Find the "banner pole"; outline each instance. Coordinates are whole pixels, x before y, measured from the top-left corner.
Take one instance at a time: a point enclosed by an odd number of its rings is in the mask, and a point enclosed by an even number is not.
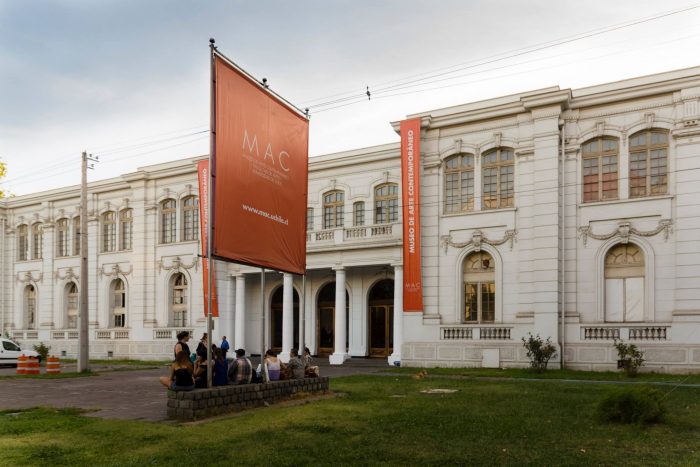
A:
[[[300,309],[300,321],[301,319],[300,328],[301,334],[300,339],[300,343],[298,351],[303,356],[306,345],[305,338],[306,338],[305,331],[305,307],[306,299],[305,301],[306,289],[305,285],[306,279],[306,272],[302,276],[302,289]]]
[[[260,361],[261,369],[261,374],[264,383],[265,373],[263,365],[265,349],[265,285],[265,268],[261,268],[260,296],[261,302],[261,349],[260,353],[261,363]]]
[[[212,331],[212,271],[211,252],[212,238],[211,240],[212,226],[211,222],[212,216],[212,171],[215,148],[215,75],[214,61],[215,41],[212,37],[210,40],[210,66],[211,74],[210,97],[210,141],[209,168],[207,176],[207,225],[206,232],[207,236],[206,241],[206,259],[208,267],[207,280],[207,334],[208,338],[207,343],[207,387],[212,388],[212,344],[213,340]]]

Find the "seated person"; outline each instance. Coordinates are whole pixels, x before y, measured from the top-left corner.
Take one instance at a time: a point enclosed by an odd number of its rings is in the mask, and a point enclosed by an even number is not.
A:
[[[193,375],[195,379],[195,388],[207,388],[207,372],[208,364],[207,366],[206,356],[203,357],[199,354],[195,363],[194,368]]]
[[[277,357],[276,353],[272,349],[268,349],[265,354],[263,373],[265,381],[275,381],[280,380],[281,366],[281,361]]]
[[[193,368],[186,351],[180,351],[176,356],[176,360],[171,364],[170,371],[170,376],[164,376],[160,378],[161,384],[174,391],[189,391],[195,389],[195,384],[193,374]]]
[[[228,377],[230,384],[247,384],[251,382],[252,378],[252,365],[249,359],[245,355],[245,349],[237,349],[235,352],[236,358],[231,365],[228,372]]]
[[[213,386],[223,386],[228,384],[227,363],[224,357],[222,350],[218,348],[213,348],[214,357],[214,361],[212,381]]]
[[[297,349],[291,349],[290,354],[290,359],[287,365],[289,372],[290,379],[304,379],[305,367],[302,361],[299,357]]]
[[[308,346],[304,348],[304,353],[301,359],[304,364],[305,370],[305,377],[319,377],[320,374],[319,367],[315,365]]]

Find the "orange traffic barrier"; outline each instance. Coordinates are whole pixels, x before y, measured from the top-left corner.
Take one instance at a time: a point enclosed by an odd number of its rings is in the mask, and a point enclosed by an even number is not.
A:
[[[26,368],[27,357],[23,354],[17,357],[17,365],[16,374],[20,375],[25,374]]]
[[[60,362],[58,357],[53,356],[49,356],[47,359],[46,366],[46,374],[60,374],[61,372],[61,367]]]
[[[36,375],[40,374],[40,369],[39,362],[37,357],[33,357],[29,356],[27,361],[25,365],[25,372],[24,374],[32,375]]]

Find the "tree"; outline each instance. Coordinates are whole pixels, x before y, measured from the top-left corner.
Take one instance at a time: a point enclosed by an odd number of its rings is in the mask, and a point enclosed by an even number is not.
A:
[[[7,172],[7,165],[5,161],[0,160],[0,180],[1,180],[6,176]],[[0,199],[2,199],[10,195],[4,188],[0,186]]]

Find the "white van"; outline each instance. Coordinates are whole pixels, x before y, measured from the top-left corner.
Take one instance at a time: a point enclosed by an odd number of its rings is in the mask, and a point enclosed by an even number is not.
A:
[[[17,358],[21,355],[36,357],[41,361],[41,357],[36,351],[23,349],[15,342],[6,338],[0,338],[0,365],[8,365],[17,366]]]

